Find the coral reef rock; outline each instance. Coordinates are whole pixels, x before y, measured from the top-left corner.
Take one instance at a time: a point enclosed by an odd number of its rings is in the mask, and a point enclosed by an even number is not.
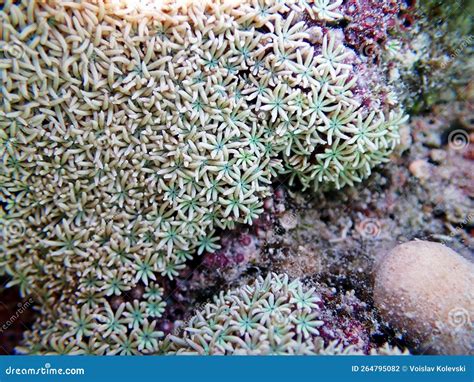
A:
[[[425,353],[446,354],[474,354],[474,333],[473,329],[474,309],[474,264],[442,244],[425,241],[413,241],[397,246],[379,261],[375,276],[374,299],[383,317],[395,327],[406,332],[417,343],[420,350]]]

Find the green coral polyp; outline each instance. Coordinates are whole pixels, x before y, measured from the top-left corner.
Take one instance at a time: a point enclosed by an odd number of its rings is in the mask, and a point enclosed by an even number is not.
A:
[[[24,223],[25,233],[20,240],[8,236],[1,248],[0,268],[13,277],[11,285],[20,284],[23,294],[38,294],[42,317],[24,343],[41,344],[41,352],[109,352],[116,354],[156,351],[156,337],[150,334],[161,309],[136,298],[123,309],[124,301],[112,310],[122,312],[130,328],[107,337],[107,351],[99,332],[91,327],[103,325],[103,309],[110,309],[110,298],[119,297],[138,286],[151,285],[157,274],[173,279],[179,272],[191,253],[217,250],[216,229],[232,228],[236,223],[250,224],[262,211],[263,202],[276,176],[290,174],[291,182],[298,180],[304,188],[339,187],[363,180],[374,166],[386,160],[398,141],[398,127],[404,120],[401,113],[380,105],[368,111],[354,95],[357,75],[347,59],[351,52],[329,31],[318,46],[310,44],[308,21],[334,21],[342,18],[338,11],[341,0],[295,1],[260,0],[199,2],[179,6],[165,1],[161,9],[128,7],[123,1],[43,2],[7,0],[3,6],[0,33],[7,50],[0,52],[0,74],[3,98],[0,107],[0,154],[0,201],[6,206],[9,218]],[[71,308],[79,301],[88,301],[70,320]],[[13,57],[7,52],[9,45],[21,49],[21,55]],[[133,309],[139,309],[140,319],[133,319]],[[82,316],[90,316],[93,322],[84,322]]]

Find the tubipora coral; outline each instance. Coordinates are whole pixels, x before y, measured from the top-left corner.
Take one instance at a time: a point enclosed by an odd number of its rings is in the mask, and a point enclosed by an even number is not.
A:
[[[180,336],[170,335],[161,344],[162,350],[169,354],[198,354],[202,355],[231,354],[263,355],[268,354],[365,354],[361,347],[347,342],[345,337],[325,341],[322,331],[327,322],[322,318],[324,305],[321,293],[314,288],[307,287],[299,280],[290,281],[287,275],[270,274],[264,279],[260,277],[252,284],[217,295],[191,318]],[[380,353],[403,354],[400,350],[387,344],[381,348]],[[379,354],[378,349],[371,349],[370,354]]]
[[[339,31],[327,26],[343,18],[341,1],[287,1],[267,0],[180,2],[141,2],[85,0],[78,2],[6,0],[1,11],[0,77],[1,85],[0,122],[0,200],[6,208],[0,266],[25,295],[34,295],[42,312],[39,320],[24,342],[39,352],[135,353],[155,351],[160,332],[155,330],[163,306],[157,277],[174,279],[194,253],[212,252],[219,247],[215,230],[231,228],[237,223],[250,223],[262,213],[263,198],[269,193],[269,184],[280,175],[307,188],[339,187],[363,180],[375,165],[385,161],[399,140],[398,127],[406,118],[387,95],[380,77],[366,81],[357,73],[372,73],[351,49],[344,46]]]

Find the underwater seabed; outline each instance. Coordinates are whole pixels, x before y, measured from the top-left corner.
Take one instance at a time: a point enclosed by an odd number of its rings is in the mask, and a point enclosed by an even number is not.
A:
[[[6,0],[0,7],[0,354],[97,354],[101,355],[186,354],[262,355],[273,354],[356,354],[361,355],[474,354],[474,170],[474,66],[472,50],[472,4],[384,0],[254,0],[184,1],[97,0],[61,1]]]

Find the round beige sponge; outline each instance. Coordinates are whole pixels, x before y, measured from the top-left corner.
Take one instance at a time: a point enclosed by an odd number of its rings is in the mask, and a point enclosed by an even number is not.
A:
[[[437,354],[474,354],[474,264],[442,244],[425,241],[412,241],[397,246],[378,261],[375,272],[374,301],[383,318],[395,328],[408,335],[411,340],[417,343],[421,352]]]

